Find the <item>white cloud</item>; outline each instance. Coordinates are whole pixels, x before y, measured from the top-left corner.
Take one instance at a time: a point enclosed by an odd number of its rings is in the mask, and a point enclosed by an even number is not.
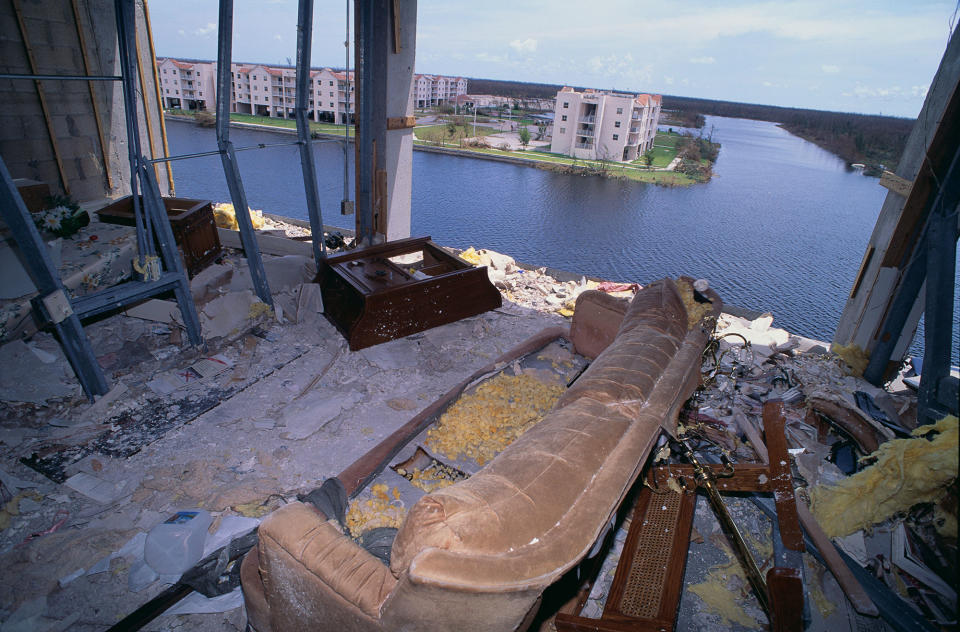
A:
[[[899,86],[883,87],[877,88],[864,85],[858,82],[852,90],[840,93],[845,97],[868,98],[874,99],[896,98],[921,99],[926,97],[928,86],[922,85],[917,85],[906,88],[902,88]]]
[[[664,78],[664,82],[668,85],[673,85],[675,81],[673,77],[669,76],[665,76]]]
[[[179,29],[177,32],[180,37],[185,37],[186,35],[186,31],[183,29]]]
[[[518,39],[510,42],[509,46],[521,55],[534,53],[537,49],[538,43],[536,39],[528,38],[523,40]]]
[[[484,52],[477,53],[474,57],[478,60],[483,62],[500,63],[506,61],[506,57],[501,55],[494,55],[484,51]]]
[[[714,57],[710,56],[704,56],[700,57],[689,58],[689,62],[695,64],[714,64],[716,61]]]
[[[274,39],[277,41],[283,41],[283,39],[282,35],[278,33],[274,35]]]
[[[825,64],[821,65],[821,69],[824,73],[831,74],[835,74],[840,72],[840,67],[835,65]]]
[[[194,36],[205,36],[216,33],[218,28],[216,23],[210,22],[203,27],[194,30],[193,33]]]

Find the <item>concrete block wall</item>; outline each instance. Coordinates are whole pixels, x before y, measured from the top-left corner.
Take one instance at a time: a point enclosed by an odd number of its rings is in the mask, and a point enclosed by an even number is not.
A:
[[[97,127],[97,119],[87,82],[46,80],[39,83],[44,92],[55,142],[51,138],[35,82],[21,79],[7,79],[0,82],[0,155],[14,178],[25,177],[49,183],[52,192],[67,192],[79,202],[124,196],[131,190],[122,89],[119,82],[93,82],[105,147],[101,147]],[[19,12],[36,65],[36,74],[91,75],[115,75],[120,74],[113,0],[77,0],[79,20],[90,68],[85,72],[77,21],[70,0],[0,0],[0,73],[32,74],[17,16]],[[142,152],[149,157],[162,156],[164,151],[149,37],[145,27],[144,0],[136,0],[137,37],[147,90],[143,91],[137,76],[137,92],[141,100],[138,107]],[[166,169],[161,166],[158,180],[164,195],[170,193]],[[63,170],[57,164],[58,155]]]

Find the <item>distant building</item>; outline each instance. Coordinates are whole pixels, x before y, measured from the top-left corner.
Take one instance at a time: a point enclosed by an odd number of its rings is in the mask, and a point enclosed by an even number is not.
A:
[[[467,91],[467,80],[462,77],[450,77],[438,75],[415,74],[413,80],[414,101],[416,108],[427,108],[455,102],[459,95],[465,95]]]
[[[588,90],[577,92],[565,86],[557,95],[553,121],[552,152],[583,159],[600,159],[618,161],[633,161],[652,147],[657,128],[661,106],[661,95],[633,94]]]
[[[216,64],[212,62],[184,62],[170,58],[158,59],[158,69],[164,108],[178,108],[186,110],[206,110],[213,111],[215,107],[216,83]]]
[[[231,64],[231,112],[292,119],[295,115],[296,75],[294,67],[247,64]],[[163,98],[163,108],[215,111],[217,82],[215,62],[179,60],[170,58],[160,58],[157,63]],[[317,122],[353,123],[355,114],[355,86],[354,73],[323,68],[311,70],[309,84],[308,117]],[[437,75],[415,75],[413,79],[413,97],[418,107],[431,107],[450,102],[455,102],[458,96],[466,93],[467,80],[461,77],[448,77]]]

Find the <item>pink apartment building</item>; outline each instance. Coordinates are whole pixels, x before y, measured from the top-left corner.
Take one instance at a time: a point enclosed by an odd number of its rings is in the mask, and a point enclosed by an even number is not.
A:
[[[569,87],[564,87],[557,95],[553,121],[552,152],[583,159],[600,159],[618,161],[633,161],[652,147],[658,124],[662,100],[660,95],[618,93],[614,92],[587,90],[578,93]]]
[[[240,113],[283,118],[293,118],[296,97],[295,72],[294,68],[244,64],[231,64],[232,77],[230,111]],[[158,69],[165,108],[214,111],[215,107],[216,85],[216,62],[184,61],[169,58],[158,59]],[[311,71],[310,83],[309,116],[317,122],[353,123],[355,110],[355,89],[353,72],[343,72],[324,68]],[[467,82],[465,78],[434,75],[414,75],[412,96],[418,107],[430,107],[453,101],[466,92]]]

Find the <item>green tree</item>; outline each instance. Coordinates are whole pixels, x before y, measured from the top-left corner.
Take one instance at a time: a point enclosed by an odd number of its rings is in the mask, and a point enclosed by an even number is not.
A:
[[[645,166],[649,168],[651,166],[653,159],[653,152],[652,148],[646,151],[642,156],[642,160]]]
[[[519,139],[521,144],[525,149],[529,144],[531,139],[531,135],[529,130],[527,126],[521,126],[519,130]]]

